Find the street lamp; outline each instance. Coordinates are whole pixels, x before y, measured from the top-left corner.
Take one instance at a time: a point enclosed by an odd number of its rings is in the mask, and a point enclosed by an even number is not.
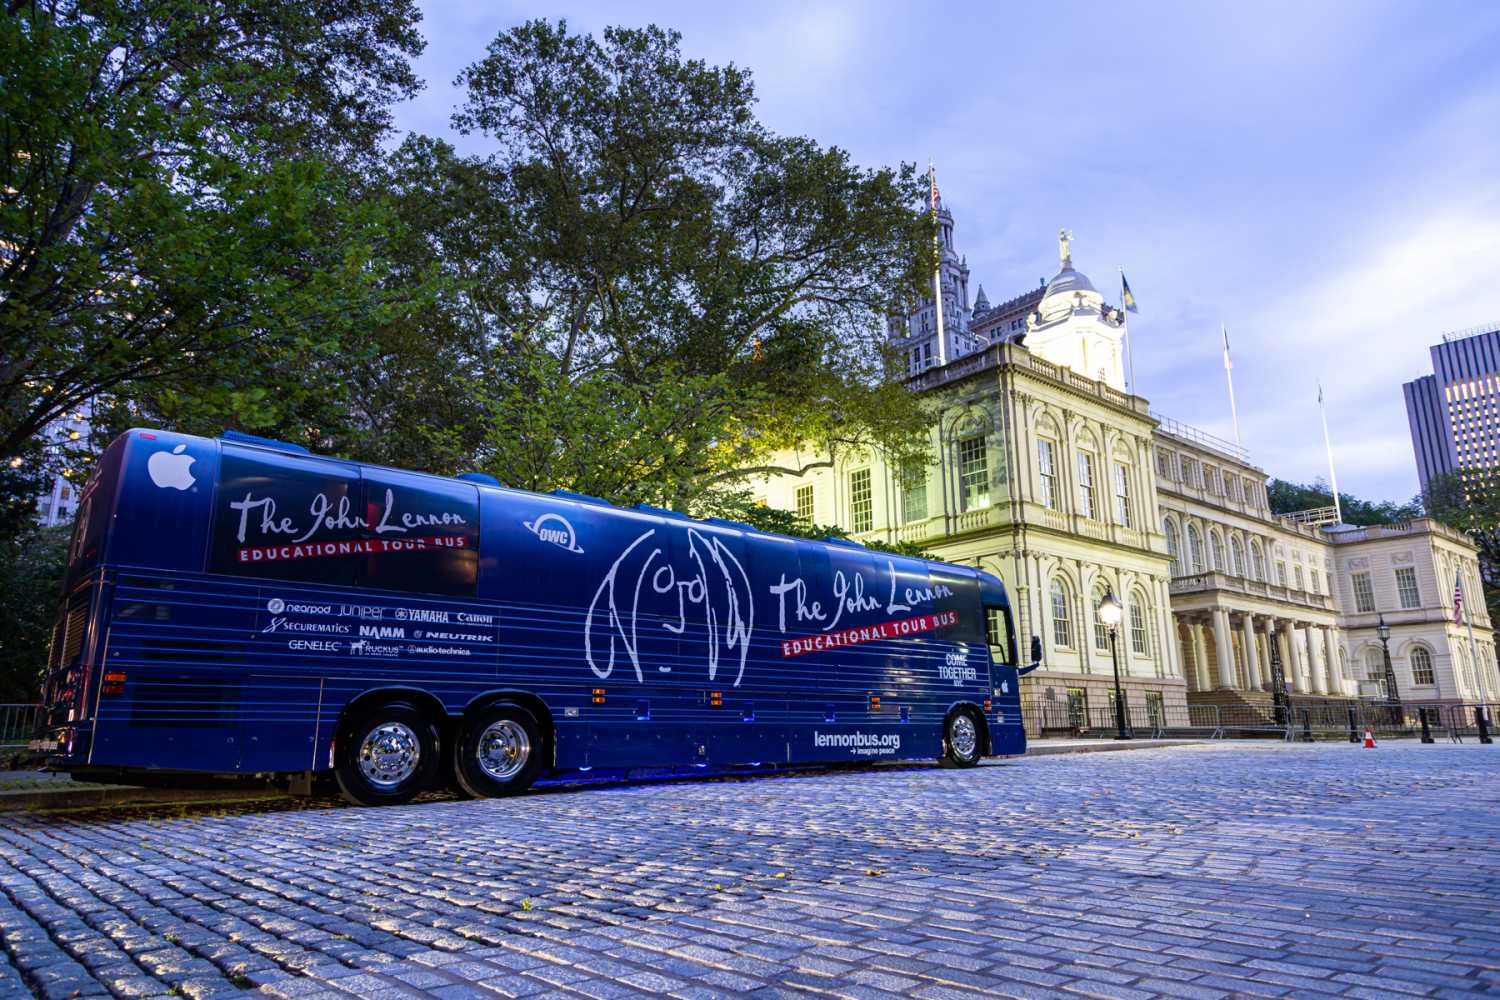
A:
[[[1376,629],[1377,635],[1381,642],[1382,647],[1387,699],[1394,709],[1399,709],[1400,703],[1393,667],[1389,651],[1390,628],[1383,618],[1383,614],[1378,614]]]
[[[1097,611],[1099,619],[1108,627],[1113,665],[1115,719],[1117,726],[1117,739],[1125,740],[1133,737],[1127,727],[1124,698],[1121,686],[1117,641],[1117,629],[1122,619],[1123,607],[1112,592],[1107,592],[1100,603]]]

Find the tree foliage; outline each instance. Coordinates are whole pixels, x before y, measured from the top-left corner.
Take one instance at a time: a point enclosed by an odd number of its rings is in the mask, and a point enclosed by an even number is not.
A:
[[[1420,496],[1400,504],[1390,501],[1370,502],[1341,491],[1339,497],[1344,522],[1353,525],[1368,525],[1391,524],[1422,516],[1423,510]],[[1333,493],[1321,477],[1310,484],[1298,484],[1274,478],[1268,482],[1267,491],[1271,511],[1276,514],[1284,514],[1334,505]]]
[[[449,305],[490,333],[473,385],[481,467],[524,487],[563,486],[624,501],[647,500],[687,509],[788,443],[814,441],[825,451],[858,446],[908,447],[925,422],[919,401],[888,384],[883,320],[930,256],[930,223],[921,212],[914,168],[863,170],[842,150],[772,134],[755,120],[749,73],[682,58],[676,34],[658,28],[605,30],[601,39],[570,33],[565,24],[534,21],[497,36],[486,57],[459,76],[468,93],[455,124],[494,139],[497,149],[481,161],[451,161],[452,169],[493,180],[508,206],[486,220],[494,233],[483,271],[516,281],[506,296],[467,282]]]
[[[29,522],[13,537],[0,540],[0,702],[10,703],[34,701],[38,694],[38,682],[45,663],[64,570],[70,532],[67,526],[43,527]]]
[[[1500,467],[1491,467],[1435,476],[1429,479],[1423,499],[1428,513],[1440,522],[1465,533],[1477,548],[1487,603],[1492,621],[1500,620]]]
[[[387,300],[377,262],[389,227],[381,207],[350,199],[351,177],[378,155],[391,101],[412,94],[417,84],[407,60],[421,49],[412,0],[378,4],[372,0],[160,0],[101,4],[35,0],[11,4],[0,25],[0,252],[0,463],[37,463],[40,431],[54,418],[101,394],[185,429],[311,425],[337,418],[341,394],[323,391],[324,365],[346,353],[355,333]]]

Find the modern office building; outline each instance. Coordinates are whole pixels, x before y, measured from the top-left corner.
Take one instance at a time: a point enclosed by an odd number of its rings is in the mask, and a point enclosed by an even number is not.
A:
[[[1420,482],[1424,492],[1431,477],[1468,469],[1500,466],[1500,323],[1448,335],[1430,349],[1434,373],[1406,383],[1403,387]]]

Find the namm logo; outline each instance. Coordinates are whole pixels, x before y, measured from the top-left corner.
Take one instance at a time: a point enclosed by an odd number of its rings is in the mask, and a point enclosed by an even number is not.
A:
[[[361,637],[379,639],[404,639],[406,634],[403,626],[378,626],[361,624],[358,633]]]
[[[549,512],[529,522],[523,522],[523,526],[541,540],[558,546],[570,552],[582,554],[584,550],[577,544],[575,529],[565,517]]]

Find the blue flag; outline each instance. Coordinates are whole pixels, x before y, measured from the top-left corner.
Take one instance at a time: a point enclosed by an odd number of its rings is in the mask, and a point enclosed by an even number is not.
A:
[[[1125,310],[1129,312],[1138,313],[1138,309],[1135,298],[1122,271],[1121,273],[1122,289],[1122,299]]]

